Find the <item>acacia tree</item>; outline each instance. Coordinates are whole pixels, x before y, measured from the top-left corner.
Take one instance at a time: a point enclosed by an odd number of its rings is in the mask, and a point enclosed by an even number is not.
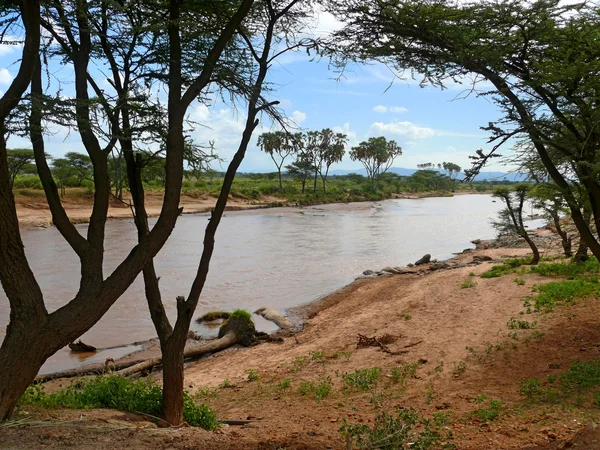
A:
[[[438,164],[438,168],[446,173],[452,182],[452,190],[454,191],[456,183],[458,176],[461,172],[462,168],[458,165],[454,163],[450,162],[442,162],[444,163]]]
[[[168,92],[165,154],[166,180],[163,207],[155,226],[144,235],[112,273],[105,277],[103,268],[104,250],[104,235],[110,192],[107,158],[116,136],[102,147],[92,125],[88,87],[95,84],[88,70],[92,53],[90,21],[97,13],[93,5],[79,1],[69,5],[73,10],[73,32],[63,37],[76,43],[71,54],[75,79],[75,108],[78,130],[85,148],[92,161],[95,188],[93,209],[85,236],[71,223],[62,205],[44,153],[42,130],[44,107],[40,58],[40,4],[36,1],[2,4],[2,12],[13,17],[12,23],[23,28],[25,33],[22,59],[17,75],[0,100],[0,230],[0,280],[10,303],[11,319],[0,352],[0,421],[9,418],[16,403],[47,358],[93,326],[152,260],[172,232],[180,212],[179,203],[183,173],[183,156],[185,147],[184,120],[188,105],[210,84],[212,74],[225,48],[251,8],[253,0],[241,0],[234,12],[208,42],[203,55],[203,70],[184,86],[182,74],[182,39],[179,27],[180,1],[174,0],[167,3],[157,2],[161,15],[168,17],[166,33],[159,33],[168,50],[168,69],[164,81]],[[44,297],[27,261],[19,231],[14,200],[9,183],[6,146],[6,119],[18,104],[32,79],[30,131],[38,171],[55,226],[81,260],[81,279],[77,295],[62,307],[50,314],[45,307]],[[61,3],[55,3],[57,18],[64,23],[68,20]],[[181,308],[188,309],[190,304],[184,304]]]
[[[532,265],[537,265],[540,259],[539,251],[536,245],[529,235],[523,220],[523,211],[524,205],[531,187],[526,184],[520,184],[515,187],[514,193],[507,188],[499,188],[494,192],[493,196],[502,200],[506,207],[499,212],[499,220],[494,222],[493,225],[500,233],[507,233],[516,234],[525,240],[533,252]]]
[[[344,21],[345,27],[335,34],[328,46],[342,66],[349,60],[379,60],[397,68],[411,70],[423,77],[421,82],[443,87],[445,80],[464,80],[470,76],[475,80],[469,90],[477,92],[477,81],[486,81],[494,87],[484,92],[503,110],[504,118],[484,128],[492,133],[490,141],[495,147],[486,154],[480,151],[471,174],[475,174],[497,151],[500,146],[514,137],[525,136],[531,141],[549,175],[562,192],[581,236],[596,257],[600,257],[600,243],[597,238],[597,226],[590,227],[583,216],[583,208],[569,179],[552,161],[550,150],[557,150],[569,161],[578,180],[585,189],[595,225],[600,221],[600,165],[597,157],[600,144],[600,110],[596,107],[600,67],[600,49],[598,37],[600,18],[596,2],[583,2],[567,6],[557,0],[543,0],[519,2],[507,0],[464,3],[447,0],[393,0],[384,2],[377,0],[329,0],[330,10]],[[554,139],[558,133],[565,139]]]
[[[320,149],[322,156],[322,163],[319,168],[319,172],[322,182],[323,188],[323,192],[326,192],[326,182],[331,165],[338,162],[341,162],[345,153],[345,146],[348,140],[347,136],[342,133],[336,133],[334,134],[328,129],[322,131],[324,132],[332,134],[328,145]]]
[[[296,138],[285,131],[276,131],[261,134],[258,139],[258,145],[265,153],[269,154],[276,166],[278,171],[279,187],[279,191],[283,191],[281,170],[286,158],[297,151]]]
[[[353,161],[360,161],[366,169],[367,175],[371,182],[372,191],[375,192],[377,179],[391,167],[396,157],[402,154],[402,148],[393,140],[388,141],[385,137],[381,137],[374,137],[370,138],[366,141],[361,142],[358,146],[352,148],[350,152],[350,156]]]
[[[309,131],[304,135],[303,158],[309,161],[314,171],[314,177],[313,192],[316,193],[317,189],[317,180],[320,175],[323,185],[323,191],[326,192],[326,181],[329,171],[331,165],[342,160],[345,150],[345,145],[347,141],[347,136],[341,133],[334,133],[332,129],[327,128],[319,131]]]
[[[32,163],[34,160],[34,155],[33,150],[29,149],[7,149],[8,171],[10,184],[11,188],[14,184],[15,179],[27,165]]]
[[[291,164],[286,166],[287,174],[300,182],[302,186],[302,193],[306,192],[305,191],[305,187],[307,180],[311,177],[314,172],[314,168],[310,160],[300,154],[295,162]]]

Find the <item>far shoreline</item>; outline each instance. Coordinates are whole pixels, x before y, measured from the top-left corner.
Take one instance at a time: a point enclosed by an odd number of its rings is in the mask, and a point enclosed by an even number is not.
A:
[[[250,200],[243,198],[230,196],[225,211],[230,212],[249,211],[278,208],[296,208],[301,209],[323,205],[340,205],[361,204],[400,199],[415,200],[426,198],[439,198],[466,195],[490,195],[492,192],[461,191],[457,192],[441,191],[430,192],[394,194],[389,198],[379,200],[365,199],[361,201],[342,202],[338,201],[320,201],[304,204],[296,202],[289,202],[277,197],[267,196],[260,200]],[[19,225],[21,229],[53,227],[52,217],[44,196],[31,196],[15,195]],[[91,197],[84,196],[74,199],[63,199],[63,206],[72,223],[77,224],[88,224],[92,209]],[[206,214],[212,210],[217,198],[207,195],[199,197],[192,197],[182,194],[180,205],[183,209],[182,215]],[[133,216],[129,204],[122,202],[113,201],[110,205],[107,218],[111,220],[132,220]],[[147,192],[147,209],[149,218],[155,218],[160,216],[162,204],[162,196],[154,192]]]

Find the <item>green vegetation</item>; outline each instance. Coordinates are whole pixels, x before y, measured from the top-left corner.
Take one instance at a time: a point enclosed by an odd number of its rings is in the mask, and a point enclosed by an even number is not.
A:
[[[476,417],[482,421],[492,421],[498,418],[502,414],[504,409],[504,405],[498,400],[490,400],[489,404],[487,408],[480,408],[476,410],[471,414]],[[482,396],[477,397],[478,403],[483,403],[487,397],[484,393]]]
[[[345,418],[339,433],[355,444],[357,448],[366,450],[385,449],[393,450],[410,448],[419,450],[436,449],[440,448],[449,450],[456,447],[446,441],[449,437],[448,432],[442,428],[447,422],[447,416],[442,414],[434,415],[433,419],[422,419],[414,409],[407,409],[395,408],[392,415],[383,409],[379,410],[372,427],[365,424],[350,425]]]
[[[557,376],[548,376],[545,382],[535,378],[534,379],[524,380],[520,383],[520,391],[530,402],[553,403],[566,402],[581,405],[588,403],[592,403],[597,406],[600,396],[598,389],[600,386],[600,358],[596,358],[592,360],[585,362],[576,361],[571,365],[570,369]]]
[[[518,285],[525,285],[525,281],[521,278],[516,278],[512,280]]]
[[[252,382],[261,380],[258,372],[254,369],[248,369],[244,371],[247,375],[247,381]]]
[[[481,278],[492,278],[499,277],[511,273],[515,273],[517,268],[522,266],[531,264],[531,260],[528,258],[513,258],[505,260],[502,264],[498,265],[494,265],[489,271],[485,272],[480,275]]]
[[[590,281],[579,279],[574,280],[568,280],[548,283],[548,284],[534,286],[533,290],[539,294],[533,299],[536,311],[552,311],[557,304],[566,304],[574,302],[575,300],[600,296],[600,284],[598,280]]]
[[[134,381],[118,376],[99,376],[88,380],[75,382],[65,389],[51,394],[45,393],[43,385],[31,385],[20,399],[20,405],[35,406],[49,408],[88,409],[95,408],[110,408],[158,417],[162,411],[162,390],[160,386],[148,379]],[[184,394],[184,420],[191,425],[211,430],[217,428],[217,420],[215,415],[206,405],[196,405],[187,390]]]
[[[530,323],[530,322],[523,320],[518,320],[513,317],[511,317],[508,322],[508,328],[512,330],[521,329],[531,329],[535,328],[536,324],[536,322],[535,321]]]
[[[417,369],[418,369],[420,365],[417,361],[416,363],[406,363],[399,366],[393,368],[391,372],[391,379],[393,383],[404,383],[408,379],[415,378]]]
[[[381,375],[381,370],[378,366],[373,368],[359,369],[352,373],[343,374],[342,379],[345,385],[348,389],[369,390],[378,383]]]
[[[460,287],[463,289],[476,287],[477,285],[477,283],[470,279],[460,284]]]
[[[301,382],[298,391],[302,396],[307,396],[312,394],[314,396],[315,400],[320,401],[329,396],[332,390],[333,385],[332,381],[330,377],[321,377],[317,384],[310,381],[305,381]]]
[[[280,390],[285,390],[291,387],[291,380],[290,378],[286,378],[278,383],[277,382],[276,388]]]

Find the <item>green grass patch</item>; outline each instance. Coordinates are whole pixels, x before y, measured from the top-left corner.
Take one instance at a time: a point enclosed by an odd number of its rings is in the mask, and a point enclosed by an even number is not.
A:
[[[33,385],[29,387],[21,398],[19,404],[24,405],[51,408],[87,409],[98,408],[108,408],[144,414],[157,417],[162,413],[163,404],[161,386],[147,379],[134,381],[118,376],[99,376],[88,380],[75,382],[65,389],[51,394],[46,393],[42,385]],[[216,415],[208,406],[195,404],[190,394],[185,390],[184,395],[184,419],[188,424],[210,430],[217,428],[217,422]]]
[[[520,391],[529,401],[547,403],[572,402],[580,406],[586,403],[591,403],[597,406],[600,402],[600,358],[596,358],[592,360],[585,362],[576,361],[571,365],[570,369],[557,376],[554,375],[550,376],[544,381],[537,379],[523,380],[520,384]]]
[[[472,412],[472,416],[476,417],[480,420],[485,422],[492,421],[498,418],[504,411],[504,405],[498,400],[490,400],[488,407],[478,409]],[[481,399],[481,396],[476,399]]]
[[[480,275],[481,278],[490,278],[499,277],[506,274],[515,273],[517,268],[522,266],[531,264],[531,258],[513,258],[505,260],[502,264],[498,265],[494,265],[491,269],[485,272]]]
[[[360,369],[354,372],[345,374],[341,377],[346,387],[350,389],[364,390],[368,390],[377,384],[381,375],[381,370],[379,367]]]
[[[536,311],[552,311],[556,305],[573,303],[577,299],[591,298],[600,296],[600,283],[596,280],[590,280],[576,279],[574,280],[568,280],[553,282],[542,285],[537,285],[532,288],[534,292],[538,292],[537,296],[533,298]]]
[[[578,263],[542,263],[537,266],[532,266],[530,271],[544,277],[567,277],[567,279],[571,279],[580,278],[586,275],[593,274],[600,274],[600,264],[594,256],[584,262]]]

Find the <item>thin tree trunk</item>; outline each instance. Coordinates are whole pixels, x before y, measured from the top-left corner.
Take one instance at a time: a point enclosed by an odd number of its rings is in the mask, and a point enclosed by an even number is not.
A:
[[[552,216],[554,224],[558,234],[561,238],[561,242],[563,247],[564,253],[566,257],[572,257],[572,242],[566,231],[562,229],[560,222],[560,218],[557,214],[553,213]]]
[[[525,232],[522,236],[528,244],[530,247],[533,253],[533,257],[531,263],[532,265],[536,265],[539,263],[540,257],[539,251],[536,245],[533,241],[529,236],[526,231]]]
[[[281,171],[281,167],[278,166],[278,172],[279,184],[279,188],[280,192],[283,192],[282,180]]]

